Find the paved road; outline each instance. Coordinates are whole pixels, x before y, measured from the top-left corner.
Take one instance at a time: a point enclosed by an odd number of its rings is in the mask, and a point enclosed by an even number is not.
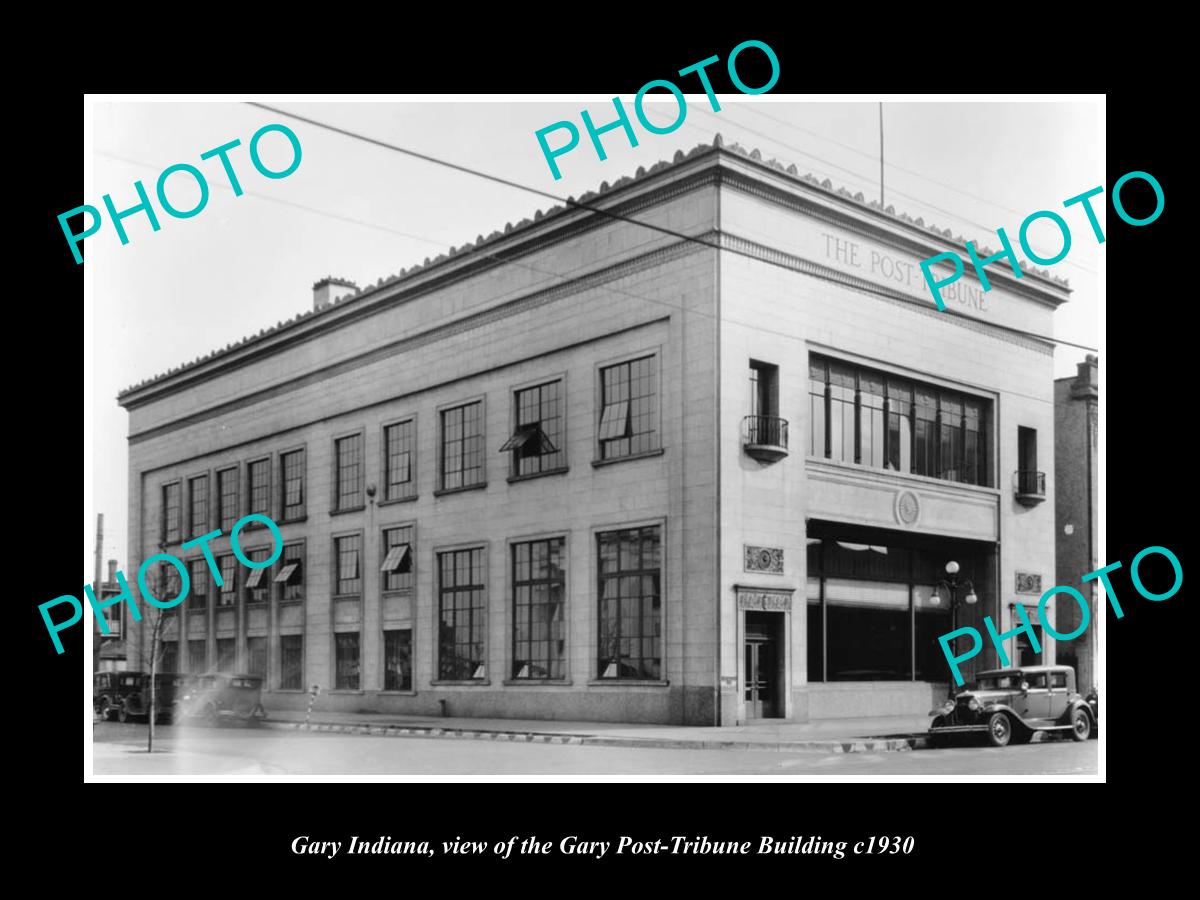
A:
[[[1097,742],[1057,741],[998,749],[979,747],[880,753],[829,754],[813,752],[651,749],[541,744],[518,744],[437,738],[409,738],[298,732],[242,727],[157,727],[154,757],[146,755],[146,724],[101,723],[94,725],[94,775],[421,775],[425,776],[550,775],[790,775],[840,778],[966,775],[1085,775],[1097,772]]]

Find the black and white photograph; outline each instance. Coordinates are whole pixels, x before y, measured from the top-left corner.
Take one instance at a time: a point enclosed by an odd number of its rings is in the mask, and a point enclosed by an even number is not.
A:
[[[1105,236],[1115,230],[1152,232],[1164,193],[1151,171],[1112,183],[1106,170],[1104,95],[805,95],[775,92],[771,48],[753,41],[702,70],[631,58],[647,88],[613,95],[88,95],[85,104],[85,187],[80,206],[61,215],[63,263],[81,267],[85,289],[85,591],[42,609],[46,644],[86,644],[86,781],[527,780],[1104,781],[1105,631],[1109,603],[1104,552]],[[1147,556],[1123,559],[1121,603],[1169,598],[1176,557],[1147,531]]]

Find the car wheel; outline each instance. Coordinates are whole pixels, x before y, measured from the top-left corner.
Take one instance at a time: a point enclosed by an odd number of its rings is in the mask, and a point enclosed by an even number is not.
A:
[[[1082,708],[1077,708],[1073,713],[1071,718],[1072,732],[1072,736],[1075,741],[1085,741],[1089,739],[1092,730],[1090,714]]]
[[[1005,713],[998,712],[992,714],[988,722],[988,738],[991,745],[995,747],[1004,747],[1009,744],[1013,736],[1013,729],[1011,721]]]

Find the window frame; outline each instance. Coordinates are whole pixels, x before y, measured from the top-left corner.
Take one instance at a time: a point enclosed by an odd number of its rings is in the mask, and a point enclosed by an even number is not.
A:
[[[258,569],[254,569],[246,566],[239,561],[238,565],[245,569],[245,573],[241,581],[240,591],[245,605],[249,607],[259,607],[269,604],[272,592],[270,579],[276,564]],[[269,557],[273,551],[274,543],[241,548],[243,553],[248,559],[257,562],[262,561],[254,555],[261,552],[265,555],[261,559]],[[249,586],[249,580],[257,572],[262,572],[258,579],[258,584],[254,587]],[[258,600],[252,599],[253,591],[265,591],[265,597]]]
[[[612,522],[592,527],[589,531],[591,561],[589,567],[591,610],[589,632],[589,675],[588,684],[592,686],[637,684],[664,687],[671,683],[667,675],[670,661],[668,623],[668,606],[670,593],[668,548],[669,530],[666,516],[627,522]],[[659,580],[661,595],[660,632],[660,675],[659,679],[632,677],[599,677],[599,644],[602,588],[601,583],[599,535],[609,533],[639,529],[658,526],[660,551]]]
[[[307,518],[309,498],[307,443],[278,451],[276,455],[278,459],[277,466],[278,474],[277,497],[279,517],[276,521],[280,524],[305,521]],[[300,475],[302,498],[299,515],[288,516],[286,464],[285,459],[294,454],[299,454],[301,459],[300,468]]]
[[[209,600],[215,586],[206,556],[201,555],[186,558],[182,560],[188,568],[189,580],[189,592],[187,601],[189,612],[206,615],[210,606]],[[206,589],[202,594],[194,590],[195,578],[192,568],[198,564],[204,573]],[[198,598],[203,598],[202,605],[197,606],[194,602]]]
[[[229,465],[216,468],[214,474],[214,486],[216,503],[215,520],[218,529],[227,533],[239,519],[242,493],[241,488],[241,463],[234,463]],[[225,511],[221,489],[221,475],[233,472],[233,479],[234,487],[232,501],[233,511],[232,520],[227,528],[225,524]]]
[[[364,570],[365,558],[365,532],[361,529],[334,533],[330,537],[332,551],[330,559],[330,596],[333,601],[354,599],[361,601],[364,595],[366,579]],[[342,580],[340,573],[341,561],[339,546],[339,541],[351,538],[358,538],[358,591],[343,593],[339,591]]]
[[[184,494],[184,478],[175,478],[164,482],[160,486],[161,516],[160,539],[164,545],[169,546],[182,543],[184,539],[184,515],[185,511]],[[178,534],[174,539],[170,536],[167,495],[170,488],[176,488],[178,492]]]
[[[307,551],[305,538],[301,538],[284,542],[279,559],[273,568],[272,576],[272,585],[279,584],[279,590],[271,592],[275,595],[275,602],[280,605],[304,604],[307,598],[306,584],[307,568]],[[300,578],[301,596],[297,598],[290,598],[286,597],[287,589],[291,585],[285,582],[278,584],[275,580],[290,563],[287,556],[288,547],[300,547]]]
[[[380,567],[378,571],[380,596],[402,595],[415,593],[418,566],[417,520],[408,520],[399,522],[386,524],[380,527]],[[411,582],[408,587],[388,588],[387,584],[389,573],[382,571],[382,565],[386,560],[390,548],[387,542],[387,532],[407,528],[411,530],[410,553],[410,570],[407,574],[411,576]]]
[[[211,531],[214,511],[213,496],[213,487],[215,480],[212,476],[211,470],[204,470],[188,476],[184,479],[186,493],[185,500],[185,505],[187,528],[194,532],[189,539],[201,536]],[[193,482],[201,478],[205,479],[205,493],[206,514],[200,526],[200,531],[196,531],[193,512],[194,502]]]
[[[570,612],[571,566],[571,549],[570,532],[560,530],[519,536],[507,539],[505,543],[505,609],[506,653],[503,683],[507,685],[559,685],[572,683],[572,649]],[[516,657],[516,628],[517,620],[516,587],[514,552],[518,545],[557,540],[562,542],[561,559],[563,567],[562,610],[564,625],[564,646],[562,664],[563,675],[557,678],[547,677],[517,678],[513,673]]]
[[[366,431],[364,427],[333,434],[330,439],[332,448],[331,459],[331,485],[330,516],[361,511],[366,508],[367,468]],[[341,497],[339,464],[340,460],[338,446],[340,441],[356,437],[360,441],[359,454],[359,501],[357,505],[343,507],[339,505]]]
[[[380,481],[381,485],[380,496],[377,500],[377,505],[382,505],[416,501],[419,496],[417,487],[418,481],[418,448],[419,444],[418,417],[417,412],[383,422],[380,427]],[[409,469],[408,492],[393,498],[388,495],[389,485],[389,450],[387,437],[389,428],[407,423],[411,425],[411,444],[409,452]]]
[[[381,623],[380,631],[381,637],[380,641],[382,674],[380,692],[392,695],[412,695],[416,693],[415,686],[415,668],[414,629],[412,622],[407,627],[389,626],[385,623]],[[389,633],[398,633],[407,631],[409,635],[409,686],[405,688],[387,688],[387,637]]]
[[[431,550],[433,561],[433,599],[432,608],[433,662],[432,685],[457,685],[486,686],[491,684],[493,671],[490,638],[491,592],[489,587],[490,579],[490,541],[476,541],[449,545],[436,545]],[[480,567],[483,577],[483,598],[481,606],[484,618],[482,630],[483,638],[483,655],[484,677],[467,679],[449,679],[441,677],[441,630],[443,589],[441,579],[441,555],[456,552],[481,550],[482,558]]]
[[[216,604],[215,609],[229,608],[236,609],[238,605],[238,598],[241,588],[238,577],[239,563],[231,548],[227,553],[213,554],[219,572],[221,572],[223,583],[217,590]],[[232,571],[232,577],[226,580],[224,576],[220,562],[225,559],[233,560]],[[229,603],[222,603],[220,599],[226,595],[231,595],[234,599]],[[226,590],[225,585],[231,585],[230,589]]]
[[[304,692],[305,688],[306,658],[306,643],[304,631],[299,633],[281,634],[276,635],[279,652],[279,674],[277,691],[289,691]],[[283,643],[284,638],[300,638],[299,686],[295,687],[285,687],[283,683],[284,679],[284,661],[285,657]]]
[[[456,400],[436,407],[437,425],[436,439],[437,445],[437,471],[435,496],[484,489],[488,486],[487,419],[487,394],[481,394],[474,397]],[[470,406],[477,403],[480,407],[480,420],[482,427],[480,435],[480,481],[467,485],[462,485],[449,488],[445,487],[445,413]]]
[[[246,486],[244,502],[244,516],[255,514],[265,515],[274,521],[273,509],[272,484],[273,454],[268,453],[248,459],[245,463],[245,482]],[[266,477],[266,510],[255,510],[253,494],[256,486],[252,474],[253,465],[265,463]],[[264,523],[253,521],[245,524],[244,528],[265,528]]]
[[[569,461],[568,450],[569,432],[568,373],[564,371],[511,386],[509,394],[510,406],[510,419],[509,439],[516,435],[517,431],[522,427],[519,423],[520,411],[519,395],[524,392],[542,388],[555,383],[559,384],[560,429],[561,435],[557,453],[561,455],[561,464],[530,473],[520,473],[518,450],[502,451],[509,455],[507,482],[511,483],[569,472]],[[539,460],[547,454],[538,454]]]
[[[347,694],[364,694],[363,650],[363,634],[361,624],[358,628],[331,632],[331,660],[333,664],[331,670],[333,677],[333,685],[330,689],[331,693]],[[338,637],[353,635],[357,640],[357,652],[356,673],[357,687],[338,687],[339,672],[338,665]]]
[[[663,361],[663,348],[660,344],[595,363],[593,375],[594,392],[593,435],[593,466],[600,466],[628,460],[639,459],[662,454],[664,450],[662,427],[662,413],[664,404]],[[613,367],[630,364],[647,358],[651,359],[655,380],[654,438],[649,449],[617,456],[605,456],[605,441],[599,436],[605,410],[604,393],[604,372]],[[633,438],[632,425],[632,409],[627,413],[631,418],[629,440]]]

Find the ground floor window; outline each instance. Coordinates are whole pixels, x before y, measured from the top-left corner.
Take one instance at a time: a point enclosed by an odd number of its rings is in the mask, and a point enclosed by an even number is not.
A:
[[[247,650],[249,662],[248,673],[261,676],[265,678],[267,674],[267,637],[249,637],[247,641]]]
[[[384,630],[384,690],[393,691],[406,691],[412,689],[411,629]]]
[[[192,673],[204,673],[207,669],[207,644],[206,640],[192,640],[188,642],[188,670]]]
[[[354,633],[343,633],[335,635],[335,647],[336,665],[335,688],[341,690],[360,690],[359,653],[359,633]]]
[[[280,689],[289,690],[300,690],[303,685],[303,635],[285,635],[280,637]]]
[[[598,674],[599,678],[627,678],[656,680],[661,677],[661,642],[662,612],[660,526],[650,526],[610,532],[602,532],[597,535],[599,616]]]
[[[236,666],[236,642],[234,638],[220,638],[216,640],[217,648],[217,665],[218,671],[225,673],[233,672]]]

